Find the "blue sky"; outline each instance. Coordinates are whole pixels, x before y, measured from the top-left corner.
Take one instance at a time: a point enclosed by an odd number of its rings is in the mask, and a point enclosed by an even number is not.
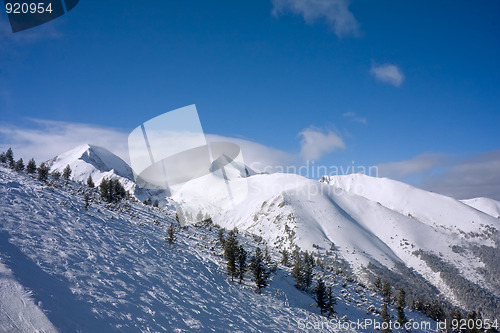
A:
[[[205,132],[252,141],[288,154],[314,159],[323,165],[379,165],[382,174],[459,197],[486,195],[500,200],[500,190],[491,189],[492,182],[500,187],[499,171],[500,129],[500,3],[494,0],[468,1],[417,1],[272,0],[223,2],[193,1],[99,2],[81,0],[76,8],[63,17],[39,27],[15,34],[10,33],[5,12],[0,17],[0,110],[1,114],[0,147],[12,145],[24,153],[44,157],[31,141],[43,135],[42,128],[50,139],[55,129],[72,137],[66,140],[58,135],[49,153],[61,153],[81,131],[82,140],[96,129],[126,134],[143,122],[166,111],[196,103]],[[93,143],[114,150],[118,146],[105,135],[92,135]],[[465,171],[472,180],[466,190],[454,189],[448,184],[463,180]],[[474,165],[462,172],[464,165]]]

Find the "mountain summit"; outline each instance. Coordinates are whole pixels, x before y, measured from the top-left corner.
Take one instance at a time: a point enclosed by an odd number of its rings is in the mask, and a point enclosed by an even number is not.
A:
[[[88,144],[84,144],[62,154],[48,161],[51,172],[58,171],[62,173],[67,164],[72,168],[72,174],[71,178],[76,181],[80,181],[85,182],[90,175],[97,186],[103,178],[118,178],[128,191],[135,187],[133,172],[129,165],[119,157],[108,150],[98,146]]]

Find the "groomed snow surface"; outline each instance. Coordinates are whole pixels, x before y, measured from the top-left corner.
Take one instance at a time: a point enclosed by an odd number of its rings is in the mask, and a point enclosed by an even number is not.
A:
[[[255,292],[248,275],[242,285],[229,281],[217,240],[217,227],[210,230],[191,226],[178,232],[178,238],[173,248],[165,242],[165,229],[172,220],[173,213],[137,203],[129,203],[107,208],[104,203],[93,202],[86,212],[84,208],[83,192],[87,187],[70,182],[67,186],[62,181],[56,186],[47,186],[29,176],[0,167],[0,206],[2,210],[2,222],[0,226],[0,332],[107,332],[111,331],[134,332],[288,332],[303,331],[302,327],[306,322],[323,323],[323,328],[312,331],[359,331],[359,329],[336,329],[332,326],[325,326],[326,318],[321,316],[311,296],[295,289],[287,267],[280,267],[273,277],[272,283],[260,295]],[[334,291],[338,299],[337,316],[344,322],[371,319],[378,322],[380,317],[367,311],[370,305],[381,308],[380,297],[353,283],[346,283],[341,276],[335,276]],[[250,252],[257,244],[240,231],[239,240]],[[407,311],[407,316],[413,321],[430,321],[418,313]],[[279,255],[274,251],[272,259],[279,261]],[[430,330],[413,330],[434,332],[435,322]],[[395,318],[395,309],[390,308]]]

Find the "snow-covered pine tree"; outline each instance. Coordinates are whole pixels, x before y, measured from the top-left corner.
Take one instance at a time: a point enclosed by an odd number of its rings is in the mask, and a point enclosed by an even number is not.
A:
[[[63,173],[63,179],[67,181],[69,181],[69,180],[71,176],[72,172],[70,165],[69,164],[64,168]]]
[[[238,249],[237,258],[237,262],[238,266],[237,267],[237,271],[239,278],[239,283],[241,284],[244,277],[244,274],[246,270],[246,266],[247,254],[246,250],[244,249],[242,245],[240,245]]]
[[[236,276],[237,270],[236,264],[238,249],[238,242],[234,230],[229,231],[228,236],[225,242],[224,251],[224,256],[226,260],[227,273],[231,275],[231,280],[234,281],[234,276]]]
[[[263,254],[260,248],[258,246],[255,250],[255,253],[251,260],[251,268],[255,282],[257,290],[260,295],[261,289],[267,286],[270,273],[269,272],[263,261]]]
[[[38,176],[38,180],[41,181],[46,181],[49,173],[49,167],[44,163],[43,163],[37,168]]]
[[[91,175],[89,175],[89,177],[87,179],[87,186],[90,188],[94,188],[95,186],[93,179]]]
[[[26,167],[26,170],[28,174],[33,174],[35,173],[37,168],[35,160],[32,158],[31,158],[28,163]]]
[[[323,314],[323,313],[326,309],[327,303],[327,297],[325,284],[321,278],[319,278],[316,285],[315,290],[315,298],[317,305],[320,309],[320,313]]]

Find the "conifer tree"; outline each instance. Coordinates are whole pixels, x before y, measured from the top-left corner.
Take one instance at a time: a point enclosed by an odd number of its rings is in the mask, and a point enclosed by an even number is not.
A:
[[[69,180],[71,176],[72,172],[71,168],[69,164],[66,164],[68,165],[64,168],[63,173],[63,179],[67,181],[69,181]]]
[[[336,303],[336,299],[333,293],[331,286],[330,285],[327,289],[326,296],[327,294],[327,300],[326,309],[328,318],[334,314],[334,307]]]
[[[19,171],[23,171],[25,167],[24,164],[23,159],[21,158],[15,163],[14,168],[15,170],[19,172]]]
[[[43,163],[37,168],[38,176],[38,180],[41,181],[46,181],[49,173],[49,167],[44,163]]]
[[[382,305],[381,310],[382,329],[382,333],[389,333],[390,331],[389,326],[390,328],[390,315],[388,310],[387,303],[384,302]]]
[[[90,205],[89,200],[90,202],[90,197],[88,193],[86,192],[84,195],[85,210],[89,210],[88,209]]]
[[[302,290],[303,290],[304,285],[303,270],[303,266],[300,253],[297,249],[294,252],[294,263],[291,271],[291,275],[295,280],[295,285],[297,289]]]
[[[101,182],[99,186],[101,194],[101,196],[104,200],[109,201],[109,183],[108,179],[104,178]]]
[[[87,186],[90,188],[94,188],[95,186],[93,179],[91,175],[89,175],[89,177],[87,179]]]
[[[320,313],[323,314],[323,313],[326,309],[327,305],[327,297],[325,285],[322,279],[320,277],[317,282],[317,284],[315,288],[315,298],[317,305],[320,309]]]
[[[314,258],[312,254],[313,253],[309,254],[306,250],[305,252],[304,257],[304,272],[303,276],[304,284],[305,289],[306,289],[311,285],[312,281],[312,275],[314,263]]]
[[[9,166],[9,167],[13,169],[14,167],[14,157],[13,152],[11,148],[8,148],[8,149],[5,154],[6,160],[7,158],[7,162]]]
[[[240,245],[238,250],[237,257],[237,265],[238,263],[237,271],[239,278],[239,283],[241,284],[244,277],[244,272],[245,274],[246,268],[247,253],[245,250],[242,245]]]
[[[228,232],[228,236],[225,242],[224,251],[224,256],[227,262],[226,263],[227,270],[231,277],[231,281],[234,281],[234,276],[236,276],[237,270],[236,262],[237,258],[238,247],[238,243],[234,229]]]
[[[159,200],[156,199],[153,204],[153,207],[158,208],[159,206]]]
[[[377,276],[374,283],[375,290],[380,293],[381,293],[383,289],[381,280],[379,276]]]
[[[220,230],[219,228],[218,235],[218,239],[222,249],[226,248],[225,247],[225,243],[224,230],[222,227]]]
[[[384,302],[389,304],[391,301],[391,288],[390,284],[388,280],[385,280],[383,284],[383,292]]]
[[[258,293],[261,294],[261,289],[267,286],[270,273],[269,272],[263,261],[263,255],[261,249],[257,247],[254,255],[251,260],[251,268],[257,289]]]
[[[60,179],[61,175],[62,174],[58,171],[54,171],[52,174],[53,177],[56,181]]]
[[[6,157],[5,152],[1,152],[3,153],[0,153],[0,161],[1,163],[5,163],[7,162],[7,158]]]
[[[283,249],[281,253],[282,253],[282,255],[281,264],[287,267],[289,264],[288,251],[285,249]]]
[[[33,158],[31,159],[30,159],[26,167],[26,170],[28,174],[33,174],[35,173],[37,168],[35,160]]]
[[[175,228],[173,222],[171,222],[167,230],[167,237],[166,239],[170,246],[171,245],[175,242],[176,239]]]
[[[398,316],[398,322],[402,325],[404,325],[407,321],[407,319],[404,312],[404,309],[406,305],[406,294],[403,288],[401,288],[397,297],[396,303],[396,307]]]

